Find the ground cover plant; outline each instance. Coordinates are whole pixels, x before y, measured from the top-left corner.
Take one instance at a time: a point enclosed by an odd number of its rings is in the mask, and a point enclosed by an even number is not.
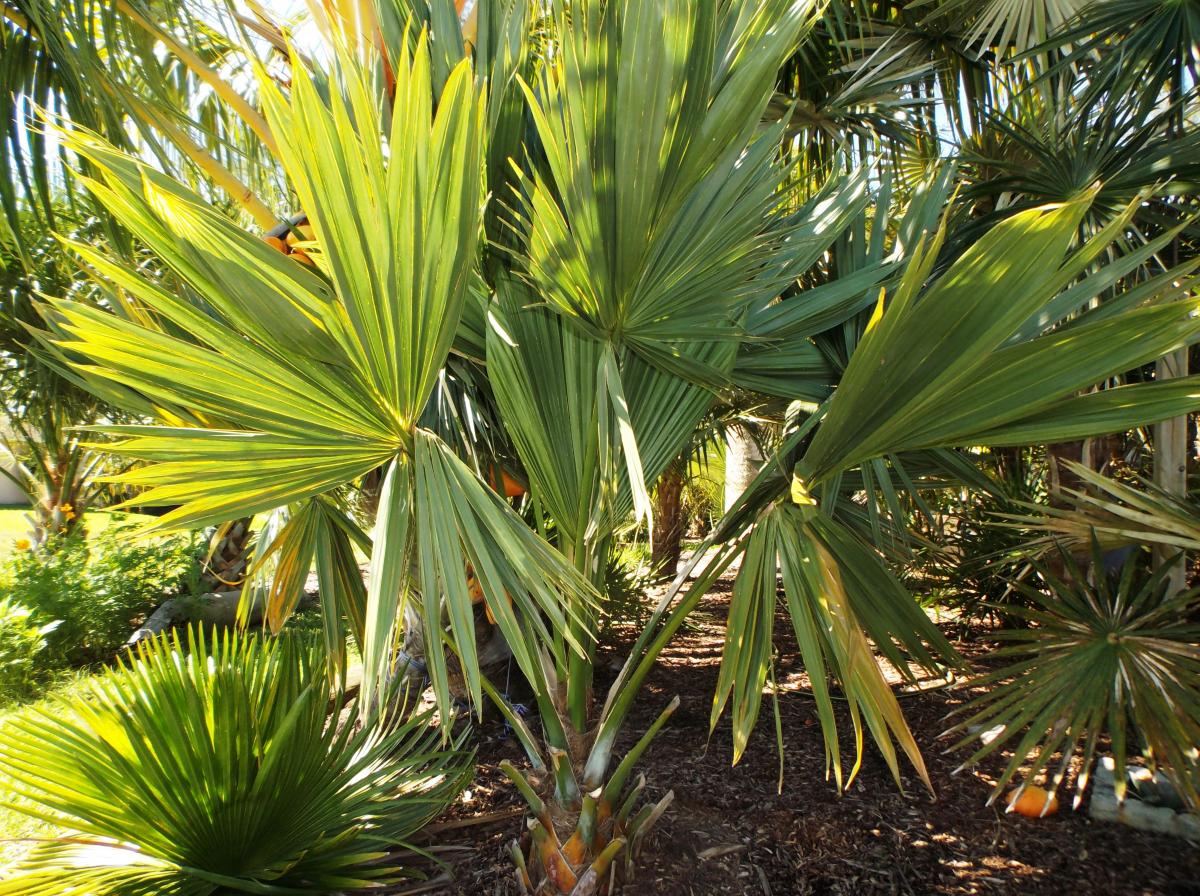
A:
[[[48,658],[59,667],[109,661],[126,644],[136,626],[166,598],[193,590],[202,543],[190,533],[154,540],[136,537],[136,526],[118,526],[89,539],[77,535],[60,536],[39,547],[14,552],[0,568],[0,596],[29,609],[42,624],[55,626],[47,634]]]

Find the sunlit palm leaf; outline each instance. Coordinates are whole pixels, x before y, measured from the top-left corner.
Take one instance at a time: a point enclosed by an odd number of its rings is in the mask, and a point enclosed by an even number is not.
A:
[[[813,690],[825,739],[827,759],[840,788],[845,782],[828,679],[831,673],[841,684],[860,743],[863,724],[872,732],[898,782],[900,776],[891,738],[896,738],[926,784],[931,786],[921,757],[896,700],[874,656],[863,628],[871,632],[877,643],[890,645],[893,634],[918,630],[948,656],[952,651],[932,625],[916,618],[922,612],[908,598],[862,601],[871,592],[860,585],[847,587],[843,575],[869,575],[874,562],[862,547],[852,548],[833,524],[817,515],[806,521],[800,509],[781,504],[758,520],[750,536],[731,600],[728,635],[711,719],[714,726],[732,696],[734,761],[739,759],[755,723],[772,654],[771,633],[777,604],[776,579],[782,573],[784,599]],[[918,639],[907,639],[928,658]],[[861,760],[861,748],[849,778],[853,777]],[[890,590],[902,590],[894,580]]]
[[[809,482],[819,482],[836,471],[882,453],[928,447],[981,444],[999,427],[1014,426],[1049,411],[1055,416],[1071,412],[1088,399],[1067,397],[1116,373],[1135,367],[1200,338],[1196,301],[1184,298],[1094,321],[1086,314],[1066,328],[1012,343],[1013,333],[1086,270],[1104,245],[1096,239],[1069,256],[1068,251],[1090,199],[1086,198],[1053,209],[1025,211],[993,229],[925,291],[918,288],[933,259],[933,251],[911,266],[895,299],[855,352],[799,472]],[[1135,405],[1146,386],[1124,386],[1131,400],[1123,405],[1113,401],[1091,419],[1095,433],[1109,432],[1172,415],[1166,403],[1141,410]],[[1188,409],[1190,400],[1176,394],[1175,409]],[[1175,284],[1164,284],[1165,294],[1179,296]]]
[[[525,237],[522,262],[540,299],[599,344],[595,377],[602,403],[597,420],[617,441],[600,449],[624,460],[634,505],[641,516],[650,513],[645,480],[655,475],[649,458],[642,458],[635,421],[639,403],[624,368],[631,352],[652,369],[714,388],[725,380],[727,363],[713,359],[713,343],[734,341],[742,314],[752,302],[770,299],[798,272],[778,263],[779,252],[809,221],[784,221],[772,213],[781,200],[786,168],[772,162],[779,134],[757,134],[778,65],[813,19],[814,4],[774,2],[743,14],[709,5],[595,3],[574,7],[556,6],[555,27],[562,49],[525,89],[546,162],[528,171],[517,204],[517,228]],[[660,426],[676,444],[673,457],[686,434]],[[706,402],[688,399],[698,418]],[[654,392],[670,385],[661,379]]]
[[[163,400],[201,409],[247,428],[247,433],[141,427],[121,433],[129,438],[117,448],[166,464],[144,468],[142,484],[162,489],[162,500],[185,505],[167,523],[251,512],[306,497],[367,472],[412,442],[407,431],[428,396],[462,308],[478,232],[481,199],[478,104],[471,94],[468,69],[460,67],[435,115],[431,110],[428,65],[417,60],[403,70],[411,106],[394,111],[393,122],[406,122],[405,141],[423,140],[427,148],[386,167],[379,149],[379,112],[353,63],[345,62],[359,116],[358,127],[346,124],[349,108],[339,96],[328,105],[309,88],[298,87],[291,106],[278,97],[271,109],[273,116],[304,115],[311,127],[340,142],[317,161],[302,155],[289,161],[300,167],[310,203],[344,211],[348,195],[386,197],[406,184],[405,199],[390,203],[389,227],[372,218],[373,241],[361,241],[362,216],[313,212],[323,262],[333,273],[334,287],[269,247],[213,216],[181,189],[113,154],[92,153],[97,164],[108,163],[109,185],[98,187],[100,198],[125,213],[132,230],[144,231],[175,269],[225,320],[198,313],[163,291],[142,287],[138,298],[188,332],[197,342],[176,339],[92,309],[56,301],[51,316],[57,349],[82,360],[78,366]],[[264,498],[253,475],[256,460],[279,476]],[[196,479],[204,465],[225,482],[218,497]],[[405,242],[430,229],[444,240],[432,248]],[[338,222],[327,236],[324,218],[332,215]],[[295,319],[297,330],[272,328]],[[130,187],[144,176],[142,196]]]
[[[62,698],[52,709],[33,709],[6,720],[0,745],[10,791],[21,797],[23,810],[75,833],[36,849],[0,887],[5,894],[116,893],[209,893],[220,887],[259,893],[294,893],[299,888],[355,890],[401,880],[412,873],[399,864],[379,861],[455,798],[472,767],[469,753],[438,751],[428,712],[401,723],[394,716],[361,730],[329,717],[330,687],[320,650],[298,640],[192,634],[185,641],[177,636],[140,643],[135,656],[89,683],[87,696]]]
[[[357,74],[349,61],[332,89],[345,93],[326,104],[309,77],[295,77],[289,102],[273,87],[264,94],[269,119],[279,132],[305,134],[304,140],[288,141],[282,149],[283,160],[316,233],[320,264],[335,286],[343,319],[327,322],[352,368],[401,426],[411,425],[424,407],[458,326],[473,271],[482,204],[482,109],[471,88],[469,65],[460,64],[446,85],[434,113],[428,54],[422,46],[411,59],[403,55],[396,68],[408,74],[397,83],[388,130],[378,96],[367,73]]]
[[[976,47],[982,53],[993,47],[999,48],[1002,53],[1014,49],[1019,53],[1035,46],[1073,20],[1080,11],[1091,5],[1091,0],[919,0],[913,6],[923,11],[928,9],[928,19],[951,23],[965,32],[967,42]]]
[[[133,294],[187,339],[66,300],[51,301],[47,314],[50,345],[86,379],[109,381],[168,407],[191,409],[242,429],[148,426],[105,428],[113,452],[145,461],[126,482],[142,489],[138,502],[180,505],[157,521],[158,527],[215,522],[288,505],[299,507],[273,551],[281,571],[265,608],[273,626],[287,616],[314,557],[335,590],[330,597],[360,630],[366,693],[381,696],[389,679],[401,606],[407,600],[421,600],[444,720],[451,716],[441,632],[444,617],[472,695],[482,693],[462,558],[472,560],[487,598],[523,669],[535,669],[533,642],[580,651],[582,641],[563,638],[562,592],[571,595],[570,607],[588,607],[591,589],[437,440],[417,426],[439,377],[478,275],[476,270],[483,204],[484,108],[465,61],[454,67],[435,103],[428,42],[423,38],[392,62],[392,95],[384,95],[373,63],[337,50],[326,95],[298,65],[289,97],[265,85],[267,117],[275,131],[307,134],[280,151],[314,229],[313,271],[219,218],[187,190],[83,134],[69,138],[105,175],[91,187],[206,303],[204,312],[87,247],[76,247],[98,276]],[[371,584],[366,596],[353,585],[348,542],[314,499],[385,464],[391,472],[373,542]]]

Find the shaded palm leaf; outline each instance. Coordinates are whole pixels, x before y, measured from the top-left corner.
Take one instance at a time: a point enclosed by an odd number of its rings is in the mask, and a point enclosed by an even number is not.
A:
[[[1134,484],[1118,481],[1072,461],[1060,461],[1083,488],[1061,488],[1057,493],[1058,505],[1027,505],[1028,513],[1002,515],[1006,526],[1045,533],[1027,542],[1027,549],[1036,556],[1058,548],[1078,554],[1089,550],[1094,540],[1107,550],[1132,545],[1159,545],[1169,550],[1200,551],[1200,514],[1192,501],[1167,492],[1141,477],[1135,477]]]
[[[1200,44],[1200,4],[1194,0],[1109,0],[1102,3],[1091,3],[1074,19],[1047,40],[1046,47],[1034,48],[1037,53],[1049,47],[1064,47],[1060,67],[1076,66],[1088,69],[1089,82],[1085,94],[1091,100],[1105,94],[1115,97],[1134,95],[1142,109],[1152,109],[1165,94],[1169,102],[1178,103],[1195,89],[1200,62],[1196,49]],[[1183,122],[1183,108],[1177,106],[1173,113],[1177,126]]]
[[[1012,583],[1030,602],[1030,608],[1012,607],[1007,612],[1024,617],[1030,626],[1000,634],[1010,644],[996,653],[1010,661],[1001,668],[968,682],[966,687],[987,689],[955,712],[964,717],[948,734],[965,735],[953,745],[961,750],[973,742],[979,729],[992,735],[966,760],[969,765],[1004,747],[1014,751],[991,794],[993,801],[1027,762],[1031,769],[1026,781],[1045,771],[1053,788],[1059,786],[1078,750],[1083,749],[1083,767],[1078,776],[1076,806],[1082,797],[1102,735],[1107,735],[1115,764],[1118,798],[1124,800],[1129,726],[1138,729],[1154,762],[1161,763],[1191,807],[1200,806],[1200,769],[1196,751],[1200,738],[1200,628],[1192,621],[1200,602],[1196,589],[1170,596],[1165,589],[1169,565],[1147,579],[1136,577],[1136,562],[1127,562],[1118,579],[1106,577],[1100,545],[1093,539],[1091,573],[1063,554],[1066,576],[1058,576],[1041,566],[1042,589],[1025,582]]]

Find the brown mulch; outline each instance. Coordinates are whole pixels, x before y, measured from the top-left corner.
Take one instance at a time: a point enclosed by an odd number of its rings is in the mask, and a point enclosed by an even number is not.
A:
[[[635,880],[617,889],[628,896],[657,894],[775,896],[886,894],[1086,894],[1090,896],[1200,896],[1200,845],[1088,819],[1085,808],[1071,812],[1069,795],[1058,815],[1036,821],[985,806],[992,778],[1004,761],[996,756],[977,770],[951,775],[962,756],[944,755],[937,737],[946,727],[945,715],[962,697],[945,687],[902,699],[904,710],[924,754],[937,794],[933,798],[912,774],[905,775],[902,793],[875,748],[868,745],[862,769],[849,791],[839,796],[825,777],[824,747],[812,700],[795,683],[804,683],[800,673],[781,681],[780,705],[785,741],[783,793],[777,793],[779,766],[770,701],[765,701],[757,731],[742,762],[732,768],[729,723],[723,721],[709,742],[708,719],[719,665],[722,624],[729,595],[718,590],[708,596],[650,678],[623,736],[628,747],[676,693],[683,702],[641,763],[652,799],[673,788],[675,802],[648,840]],[[479,731],[479,771],[470,792],[448,814],[437,838],[452,866],[453,882],[433,892],[466,896],[509,896],[517,893],[504,845],[520,832],[517,795],[496,767],[505,758],[521,763],[521,749],[493,721]],[[784,656],[794,655],[789,622],[781,616],[775,632]],[[625,654],[619,643],[606,656],[603,676],[611,680]],[[958,644],[967,656],[986,657],[986,642]],[[842,751],[854,752],[847,719]]]

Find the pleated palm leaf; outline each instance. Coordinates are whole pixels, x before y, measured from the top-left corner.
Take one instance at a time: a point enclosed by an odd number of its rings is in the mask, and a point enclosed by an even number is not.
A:
[[[1200,807],[1200,646],[1200,627],[1194,622],[1200,601],[1197,589],[1171,594],[1168,587],[1169,565],[1150,576],[1139,575],[1137,562],[1127,562],[1117,577],[1107,575],[1099,540],[1092,540],[1089,570],[1064,553],[1065,575],[1057,575],[1039,565],[1040,586],[1024,581],[1013,584],[1029,600],[1029,607],[1009,610],[1029,622],[1025,628],[999,633],[1007,645],[996,653],[1006,661],[1002,667],[969,681],[968,686],[984,691],[955,712],[961,720],[947,733],[959,737],[953,749],[973,749],[965,765],[974,764],[1001,749],[1012,749],[1012,756],[996,780],[990,799],[995,800],[1027,764],[1030,769],[1021,789],[1044,772],[1050,789],[1057,789],[1081,749],[1083,764],[1076,777],[1076,807],[1082,799],[1102,735],[1107,737],[1114,762],[1117,799],[1125,799],[1129,727],[1136,730],[1152,763],[1161,765],[1189,806]],[[981,745],[977,739],[980,730],[991,734]]]
[[[1065,310],[1044,318],[1048,308],[1074,308],[1074,297],[1107,289],[1112,275],[1137,263],[1121,260],[1086,273],[1136,211],[1132,205],[1097,238],[1069,251],[1091,195],[1066,204],[1023,212],[996,227],[931,283],[927,283],[942,236],[914,258],[894,294],[883,300],[832,396],[787,435],[784,445],[702,548],[721,547],[683,598],[683,574],[661,604],[614,688],[633,691],[648,672],[655,655],[699,599],[703,587],[740,555],[712,724],[728,706],[732,709],[735,758],[741,754],[757,719],[767,678],[772,675],[775,605],[782,599],[791,620],[824,729],[828,759],[838,783],[844,782],[828,675],[838,679],[859,737],[866,727],[899,782],[897,743],[929,787],[923,760],[872,652],[872,646],[903,674],[911,660],[929,667],[955,656],[941,635],[874,552],[831,516],[830,501],[844,472],[884,454],[951,446],[1032,444],[1123,430],[1137,422],[1167,418],[1200,405],[1200,377],[1133,385],[1080,394],[1080,390],[1200,338],[1196,299],[1182,296],[1177,283],[1161,283],[1158,295],[1133,305],[1109,305],[1056,327]]]
[[[828,677],[841,682],[857,726],[867,726],[899,777],[894,737],[921,772],[920,756],[870,647],[900,668],[954,658],[950,648],[873,551],[832,515],[840,482],[882,457],[955,446],[1024,443],[1121,429],[1198,406],[1193,379],[1078,395],[1077,391],[1197,338],[1196,306],[1165,280],[1060,329],[1044,332],[1120,278],[1120,261],[1082,276],[1128,222],[1130,210],[1078,253],[1067,252],[1092,197],[1013,216],[930,283],[940,243],[913,252],[865,335],[848,341],[845,370],[812,397],[825,403],[797,429],[711,541],[722,549],[683,601],[669,594],[601,708],[592,703],[596,591],[614,524],[631,510],[648,519],[648,485],[679,452],[719,390],[733,384],[744,345],[776,338],[785,348],[858,315],[864,290],[881,282],[878,269],[770,325],[774,300],[825,252],[866,202],[869,177],[849,177],[803,205],[789,191],[790,174],[778,151],[782,128],[762,126],[779,68],[820,12],[816,2],[652,3],[618,0],[554,5],[549,52],[522,87],[535,130],[510,197],[510,262],[484,264],[496,294],[483,315],[469,301],[482,220],[486,119],[495,109],[472,96],[470,71],[456,61],[442,72],[421,39],[374,69],[340,55],[326,90],[297,67],[290,99],[263,87],[272,132],[303,135],[280,150],[315,234],[310,271],[214,216],[178,185],[81,134],[70,143],[103,171],[91,189],[216,311],[206,316],[83,245],[75,250],[100,275],[190,335],[182,340],[60,300],[48,306],[49,344],[83,376],[137,392],[146,402],[218,415],[240,429],[131,427],[112,429],[115,451],[150,462],[134,477],[156,501],[182,504],[163,524],[201,523],[315,499],[373,469],[385,468],[364,620],[365,689],[378,696],[391,671],[397,619],[406,599],[422,606],[435,691],[448,716],[447,672],[438,633],[457,646],[475,700],[485,689],[508,714],[535,770],[528,778],[510,769],[533,809],[531,861],[517,849],[522,884],[552,893],[592,893],[614,859],[627,858],[670,799],[639,808],[632,772],[674,703],[612,770],[617,735],[658,653],[717,574],[743,551],[714,718],[732,702],[737,758],[754,726],[770,664],[777,572],[814,687],[832,766],[843,783]],[[452,345],[483,351],[505,425],[530,479],[532,505],[552,524],[553,548],[540,539],[418,420]],[[477,672],[464,553],[536,697],[543,731],[538,738]]]
[[[472,753],[441,748],[428,711],[401,721],[397,712],[363,729],[330,714],[332,688],[319,647],[298,637],[266,638],[192,630],[185,639],[177,635],[144,642],[115,669],[92,680],[85,691],[7,718],[0,736],[0,760],[19,810],[65,830],[64,834],[39,846],[0,882],[0,893],[27,896],[106,894],[322,893],[373,890],[411,878],[416,871],[389,857],[453,800],[473,771]]]
[[[1103,3],[1087,3],[1071,20],[1051,34],[1043,45],[1032,49],[1034,53],[1053,48],[1061,53],[1058,68],[1076,67],[1088,70],[1088,82],[1082,96],[1093,101],[1101,96],[1130,97],[1144,110],[1154,109],[1165,97],[1173,106],[1171,114],[1177,128],[1182,128],[1187,113],[1181,101],[1189,95],[1194,103],[1200,64],[1195,48],[1200,44],[1200,2],[1193,0],[1111,0]]]
[[[88,195],[74,175],[77,163],[88,174],[90,162],[74,158],[65,143],[47,139],[39,107],[98,134],[133,154],[154,159],[157,167],[204,186],[231,218],[251,220],[265,231],[279,221],[269,203],[286,194],[273,135],[262,113],[232,85],[249,73],[249,61],[238,57],[238,45],[188,4],[119,0],[113,3],[79,0],[64,3],[18,0],[0,10],[2,101],[12,126],[0,150],[0,204],[10,218],[26,208],[45,227],[65,233],[70,217],[55,210],[55,203],[66,203],[74,214],[89,213],[96,244],[103,238],[108,253],[152,275],[158,267],[101,202]],[[253,534],[249,517],[216,527],[205,563],[204,584],[211,591],[237,587],[246,578],[247,546]],[[231,421],[147,399],[133,390],[108,386],[109,411],[177,425],[237,428]],[[116,315],[187,339],[187,335],[121,290],[111,289],[98,303]],[[17,227],[16,245],[24,250],[28,279],[41,281],[42,290],[58,296],[65,293],[44,282],[45,265],[29,255],[35,249]],[[163,289],[177,290],[202,313],[209,312],[202,298],[173,281],[170,271],[158,271]],[[83,511],[86,496],[55,502]],[[86,463],[62,463],[62,470],[86,470]],[[330,659],[337,662],[339,642],[330,642]],[[93,379],[85,387],[99,392]]]
[[[1130,482],[1119,481],[1082,465],[1069,461],[1060,461],[1082,488],[1059,488],[1057,505],[1027,505],[1028,513],[1002,515],[1003,525],[1028,531],[1032,537],[1025,544],[1025,550],[1036,557],[1057,550],[1065,550],[1077,557],[1088,554],[1094,541],[1107,550],[1129,546],[1154,545],[1169,551],[1200,551],[1200,510],[1192,499],[1171,494],[1142,477],[1136,477]]]
[[[278,631],[303,595],[304,571],[316,561],[331,663],[343,666],[346,633],[363,645],[366,595],[358,584],[352,544],[369,553],[370,539],[327,501],[308,499],[278,510],[279,526],[252,551],[251,517],[217,526],[206,562],[206,580],[214,590],[242,586],[244,614],[262,609],[266,623]],[[475,78],[486,99],[486,153],[489,178],[512,170],[507,161],[521,135],[519,97],[510,69],[528,59],[524,43],[528,10],[523,5],[486,0],[461,25],[472,35],[459,37],[459,11],[451,0],[379,6],[374,15],[358,17],[359,5],[342,0],[313,11],[322,34],[362,51],[404,46],[414,53],[420,34],[409,26],[412,21],[438,27],[441,38],[425,48],[431,53],[431,80],[435,100],[457,64],[470,55],[479,74]],[[231,151],[268,181],[280,181],[282,169],[273,163],[279,152],[267,119],[206,63],[209,37],[226,57],[221,71],[227,76],[238,49],[200,29],[177,29],[168,34],[153,22],[165,20],[134,1],[122,0],[103,16],[95,47],[75,59],[80,71],[71,73],[86,82],[97,54],[127,39],[126,32],[161,39],[173,58],[211,89],[226,113],[242,121],[237,135],[247,146]],[[472,368],[483,359],[483,303],[476,297],[467,303],[455,339],[456,356],[442,373],[420,421],[478,469],[481,452],[496,457],[495,430],[488,428],[491,400],[484,377]],[[134,388],[90,376],[75,378],[128,414],[171,425],[230,430],[242,426],[211,411],[166,402],[161,395],[151,400]],[[128,320],[182,339],[194,338],[190,332],[142,304],[135,295],[104,280],[107,309]],[[157,253],[176,251],[160,240],[149,257],[128,255],[157,276],[163,289],[176,292],[200,313],[220,317],[200,293],[158,264]],[[266,227],[276,219],[251,192],[201,166],[211,175],[212,185],[229,191],[235,201],[252,200],[262,211],[253,217]],[[233,11],[232,17],[286,55],[281,29],[262,20],[256,23]],[[283,60],[307,70],[320,92],[325,90],[325,73],[310,58],[297,55]],[[93,3],[82,0],[61,19],[62,30],[69,35]],[[136,110],[145,97],[127,95],[132,88],[116,79],[104,88]],[[56,36],[60,30],[46,25],[53,15],[34,2],[39,13],[31,19]],[[174,104],[156,93],[157,106],[175,116]],[[102,202],[95,203],[105,221],[119,228]],[[304,249],[273,241],[310,262]],[[391,77],[389,60],[380,62],[385,80]],[[494,232],[494,212],[488,211],[485,227]],[[255,57],[253,46],[241,46],[242,55]],[[297,232],[310,238],[313,230],[306,225]],[[98,269],[114,259],[96,260]],[[201,135],[209,117],[202,113]],[[68,38],[49,42],[55,48]],[[279,569],[291,574],[275,578]]]
[[[987,117],[982,132],[964,145],[963,158],[973,182],[967,192],[968,198],[985,200],[984,208],[994,208],[1000,214],[1049,202],[1064,201],[1095,184],[1102,186],[1087,220],[1092,231],[1121,211],[1135,196],[1144,195],[1150,200],[1137,219],[1146,232],[1175,223],[1179,213],[1171,214],[1170,204],[1200,193],[1200,135],[1193,129],[1179,134],[1171,127],[1179,108],[1172,104],[1146,108],[1138,105],[1135,97],[1106,94],[1089,102],[1060,98],[1037,83],[1025,89],[1004,108]]]
[[[1051,35],[1058,33],[1067,25],[1073,23],[1082,10],[1091,5],[1090,0],[917,0],[912,6],[924,14],[927,20],[951,24],[963,32],[965,41],[981,54],[994,48],[1002,55],[1023,52],[1041,44]]]
[[[51,349],[84,377],[141,395],[147,404],[186,408],[239,427],[234,431],[186,425],[108,428],[108,450],[147,462],[124,480],[145,490],[138,502],[180,505],[157,522],[160,527],[215,523],[315,498],[380,466],[386,468],[373,540],[363,639],[365,691],[378,695],[391,674],[397,625],[405,602],[418,602],[430,633],[429,665],[444,717],[451,716],[446,663],[438,636],[445,616],[474,700],[483,693],[474,648],[471,601],[462,560],[464,551],[479,575],[485,597],[524,672],[533,677],[538,658],[521,645],[537,640],[557,655],[582,646],[552,635],[568,628],[560,593],[575,595],[569,607],[588,604],[592,589],[432,433],[417,425],[456,335],[476,267],[483,198],[484,113],[465,60],[451,72],[436,103],[427,41],[391,60],[392,99],[385,99],[378,67],[338,52],[325,96],[297,65],[289,99],[264,80],[266,115],[274,132],[306,135],[281,147],[284,165],[315,232],[312,271],[226,221],[182,186],[81,132],[66,139],[102,173],[88,188],[211,309],[206,314],[88,246],[73,247],[98,276],[135,297],[153,313],[186,333],[184,339],[65,300],[53,300],[45,309]],[[335,575],[327,583],[350,585],[353,556],[343,537]],[[295,525],[332,525],[330,515],[318,508]]]

